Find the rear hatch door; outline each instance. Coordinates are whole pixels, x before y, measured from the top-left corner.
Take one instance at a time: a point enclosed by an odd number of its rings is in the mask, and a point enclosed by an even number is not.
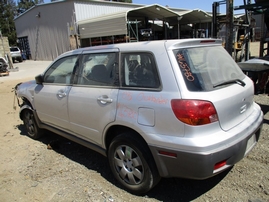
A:
[[[180,44],[172,44],[166,48],[173,50],[171,56],[174,59],[170,60],[175,63],[174,67],[174,71],[178,81],[181,94],[183,99],[195,99],[211,101],[216,108],[221,128],[226,131],[234,127],[246,119],[254,110],[253,104],[254,90],[253,83],[242,71],[232,58],[222,46],[214,41],[207,40],[193,40],[192,42],[184,41]]]

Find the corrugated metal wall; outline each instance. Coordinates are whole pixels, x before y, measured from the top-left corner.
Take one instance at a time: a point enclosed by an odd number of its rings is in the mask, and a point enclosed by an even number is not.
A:
[[[70,46],[68,30],[67,23],[70,23],[72,21],[72,17],[74,10],[74,6],[73,2],[63,2],[59,3],[54,3],[42,5],[34,7],[21,16],[15,19],[15,23],[17,32],[17,37],[28,37],[28,40],[31,52],[31,58],[34,60],[53,60],[59,55],[69,50]],[[37,16],[40,14],[40,17]]]
[[[80,39],[98,37],[110,36],[121,35],[127,35],[127,16],[126,12],[119,12],[121,13],[117,13],[109,15],[102,16],[78,22],[79,26]]]
[[[126,3],[105,2],[104,1],[100,2],[96,1],[75,1],[74,3],[76,15],[76,20],[79,21],[87,19],[93,18],[104,15],[115,13],[122,11],[127,11],[127,10],[139,7],[143,6],[142,5]]]
[[[71,25],[75,30],[76,28],[75,22],[107,14],[128,10],[132,8],[140,7],[142,5],[113,2],[97,1],[93,0],[77,1],[67,0],[65,1],[57,1],[50,3],[37,5],[22,15],[16,18],[15,21],[16,29],[18,38],[28,37],[28,40],[31,53],[31,58],[34,60],[54,60],[59,55],[71,49],[69,35],[76,33],[69,29]],[[37,16],[40,12],[40,17]]]

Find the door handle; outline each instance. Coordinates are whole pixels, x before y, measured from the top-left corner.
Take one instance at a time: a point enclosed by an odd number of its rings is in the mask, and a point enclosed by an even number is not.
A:
[[[97,100],[101,102],[100,103],[104,105],[108,103],[112,103],[113,101],[114,100],[110,98],[106,95],[104,95],[97,98]]]
[[[62,90],[60,90],[57,92],[57,96],[60,98],[66,97],[67,93]]]

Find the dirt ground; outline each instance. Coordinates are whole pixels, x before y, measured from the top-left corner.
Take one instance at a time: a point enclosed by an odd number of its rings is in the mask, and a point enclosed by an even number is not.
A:
[[[51,133],[47,133],[43,138],[37,141],[28,138],[22,122],[18,117],[19,109],[14,109],[14,94],[11,89],[19,82],[26,81],[35,77],[28,77],[9,79],[0,78],[0,98],[1,104],[0,109],[1,113],[0,120],[0,146],[1,150],[0,157],[0,202],[20,201],[24,202],[41,201],[61,202],[62,201],[98,201],[102,202],[131,201],[198,201],[216,201],[269,202],[269,111],[269,96],[264,94],[255,95],[256,102],[260,104],[264,113],[264,121],[262,133],[259,141],[253,150],[241,161],[232,168],[212,178],[202,181],[182,179],[162,179],[160,183],[151,191],[143,196],[135,196],[123,190],[113,177],[110,171],[108,163],[106,158],[91,150]],[[48,144],[52,145],[52,149],[48,148]]]

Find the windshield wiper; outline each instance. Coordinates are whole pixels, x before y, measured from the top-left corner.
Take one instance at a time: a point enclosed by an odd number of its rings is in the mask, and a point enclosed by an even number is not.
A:
[[[219,84],[214,85],[213,88],[214,88],[225,85],[230,84],[238,84],[244,87],[246,85],[245,82],[241,81],[243,80],[237,79],[233,79],[235,80],[231,80],[223,82]]]

